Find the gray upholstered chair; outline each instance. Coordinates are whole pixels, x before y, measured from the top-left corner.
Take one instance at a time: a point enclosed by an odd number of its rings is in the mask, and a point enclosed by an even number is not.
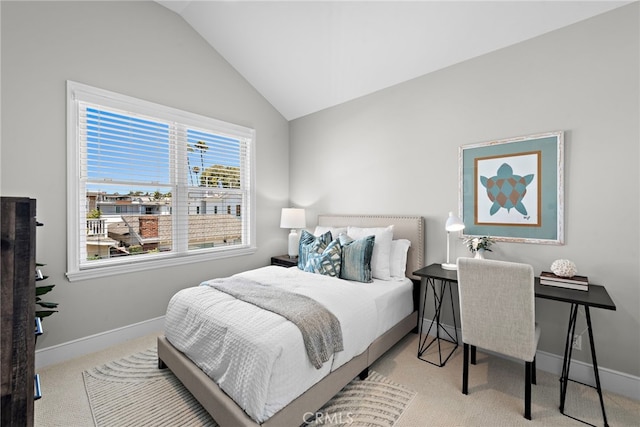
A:
[[[539,329],[535,322],[534,268],[527,264],[467,258],[461,258],[457,260],[461,326],[463,346],[463,378],[462,393],[468,394],[469,357],[471,352],[471,363],[476,364],[476,347],[525,361],[525,406],[524,417],[531,420],[531,383],[535,384],[535,356],[539,338]]]

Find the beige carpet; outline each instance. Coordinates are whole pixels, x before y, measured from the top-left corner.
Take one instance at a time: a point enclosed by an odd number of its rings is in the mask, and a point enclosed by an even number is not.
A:
[[[462,356],[460,348],[442,369],[417,359],[417,335],[410,334],[372,366],[373,370],[392,382],[418,392],[394,427],[414,427],[429,426],[442,427],[527,426],[581,426],[585,425],[558,413],[559,387],[558,376],[541,371],[537,373],[538,384],[532,387],[532,421],[523,419],[523,365],[478,352],[478,364],[470,369],[469,396],[460,393]],[[155,336],[148,336],[89,355],[38,370],[42,381],[43,398],[35,402],[35,426],[40,427],[91,427],[94,423],[84,383],[82,372],[155,346]],[[567,412],[579,416],[597,426],[603,425],[597,394],[594,389],[570,382],[567,398]],[[640,402],[605,391],[605,404],[610,426],[640,426]]]
[[[532,421],[524,419],[524,364],[484,354],[479,349],[477,355],[477,365],[470,366],[469,377],[469,395],[461,394],[462,372],[462,347],[458,349],[442,369],[417,359],[417,336],[412,333],[372,366],[379,373],[411,389],[416,390],[418,394],[396,427],[417,427],[421,426],[440,427],[483,427],[584,426],[584,424],[562,415],[559,411],[559,376],[537,370],[537,384],[532,386]],[[595,389],[571,382],[567,391],[566,412],[597,426],[603,425],[598,397]],[[605,407],[610,426],[640,427],[640,402],[616,394],[605,392]],[[438,360],[431,348],[426,355],[429,360]]]
[[[132,426],[166,426],[215,427],[216,423],[174,375],[167,369],[157,369],[157,350],[154,348],[86,370],[83,374],[90,405],[96,426],[101,427]],[[371,372],[368,378],[363,381],[356,379],[349,384],[319,411],[315,420],[311,416],[305,420],[312,426],[324,426],[345,425],[379,427],[392,427],[413,399],[416,393],[390,381],[376,372]]]

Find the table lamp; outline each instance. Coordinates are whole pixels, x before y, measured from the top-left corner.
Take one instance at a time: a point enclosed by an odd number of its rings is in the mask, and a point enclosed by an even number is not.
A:
[[[290,232],[288,238],[288,254],[290,258],[294,258],[298,256],[299,237],[297,233],[296,229],[305,227],[306,223],[305,210],[298,208],[282,208],[281,217],[280,228],[289,228]]]
[[[457,263],[450,263],[450,232],[459,231],[464,230],[465,226],[461,219],[456,216],[454,216],[452,212],[450,212],[445,225],[445,229],[447,232],[447,256],[446,263],[441,265],[442,268],[448,270],[457,270]]]

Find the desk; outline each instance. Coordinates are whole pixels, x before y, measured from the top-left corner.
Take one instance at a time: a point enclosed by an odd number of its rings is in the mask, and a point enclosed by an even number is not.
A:
[[[571,305],[563,358],[563,367],[560,382],[560,413],[578,421],[585,422],[564,412],[568,381],[578,382],[569,378],[569,373],[572,356],[572,344],[574,339],[578,310],[580,306],[584,306],[596,385],[583,384],[596,389],[599,397],[604,424],[608,426],[599,376],[590,312],[590,307],[612,310],[617,310],[615,305],[604,286],[589,284],[589,291],[583,291],[544,285],[539,284],[539,278],[535,277],[534,289],[536,298],[551,300],[567,303]],[[458,339],[454,307],[452,298],[451,285],[457,282],[457,271],[446,270],[442,269],[440,264],[432,264],[413,273],[415,275],[426,279],[427,283],[422,314],[424,311],[429,287],[433,289],[436,326],[436,336],[427,344],[427,336],[433,326],[433,322],[422,340],[422,321],[420,321],[419,331],[420,335],[418,353],[419,358],[437,366],[443,366],[458,347]],[[447,283],[449,287],[449,293],[451,300],[452,313],[454,317],[455,339],[444,329],[450,339],[440,336],[440,313]],[[422,355],[434,342],[438,342],[439,364],[423,359]],[[456,344],[450,354],[442,361],[442,355],[440,347],[440,339]],[[436,280],[440,282],[440,295],[436,290]]]
[[[451,287],[452,283],[457,283],[457,271],[443,269],[440,264],[432,264],[415,271],[413,274],[426,280],[425,291],[421,314],[424,316],[429,290],[431,288],[434,296],[435,323],[432,321],[427,331],[423,336],[422,329],[423,321],[419,318],[419,331],[418,358],[426,362],[440,367],[444,366],[449,359],[458,347],[459,343],[457,329],[456,319]],[[449,294],[454,324],[454,338],[446,329],[442,328],[440,320],[441,310],[447,287],[449,288]],[[423,355],[433,344],[437,344],[438,348],[438,362],[433,362],[423,357]],[[455,345],[443,360],[441,345],[441,341],[446,341]],[[429,336],[434,324],[436,328],[435,337],[428,341]],[[439,293],[436,282],[439,282]],[[445,335],[440,334],[441,329]]]

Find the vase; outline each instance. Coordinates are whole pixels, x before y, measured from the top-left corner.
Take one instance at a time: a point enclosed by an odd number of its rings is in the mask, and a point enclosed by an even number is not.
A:
[[[485,259],[484,254],[485,250],[483,249],[478,249],[475,253],[474,259]]]

